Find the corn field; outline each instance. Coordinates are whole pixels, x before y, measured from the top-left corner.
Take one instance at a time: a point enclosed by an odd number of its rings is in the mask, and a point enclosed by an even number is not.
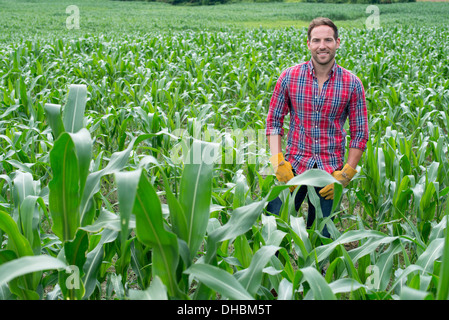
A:
[[[264,130],[268,106],[276,80],[285,68],[310,59],[304,28],[184,31],[121,35],[88,35],[74,39],[26,39],[0,46],[0,135],[1,139],[0,212],[0,299],[6,300],[126,299],[237,300],[370,300],[449,299],[448,171],[449,26],[433,27],[382,27],[376,30],[341,28],[337,62],[359,76],[365,86],[371,136],[357,175],[346,189],[337,186],[332,218],[322,219],[316,194],[308,194],[319,210],[313,227],[306,230],[307,208],[296,211],[287,185],[279,185],[271,169]],[[314,169],[294,178],[291,184],[323,186],[333,181],[330,175]],[[285,203],[279,216],[270,215],[265,209],[267,202],[280,195]],[[326,224],[333,239],[321,237],[321,231]]]

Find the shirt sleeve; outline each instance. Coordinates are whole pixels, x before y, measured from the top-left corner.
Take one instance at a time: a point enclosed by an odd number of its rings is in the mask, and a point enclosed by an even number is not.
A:
[[[362,82],[357,78],[356,84],[352,92],[349,107],[349,125],[351,140],[349,144],[349,148],[358,148],[365,152],[366,148],[367,142],[369,138],[368,126],[367,109],[366,104],[365,93]]]
[[[278,80],[275,87],[270,103],[266,123],[266,135],[284,135],[283,123],[285,115],[289,112],[290,106],[290,101],[288,93],[288,87],[287,83],[288,73],[288,69],[286,69],[281,75]]]

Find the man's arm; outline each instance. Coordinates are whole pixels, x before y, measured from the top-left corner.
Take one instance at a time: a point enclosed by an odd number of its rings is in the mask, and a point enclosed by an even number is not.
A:
[[[266,122],[267,126],[266,131],[267,138],[271,154],[270,161],[275,172],[278,181],[283,182],[287,182],[294,176],[291,164],[284,159],[281,140],[284,133],[283,125],[284,117],[290,110],[290,103],[286,76],[289,69],[286,69],[281,75],[277,82],[271,99]],[[294,189],[294,186],[290,186],[290,190]]]
[[[357,164],[361,156],[360,151],[365,151],[367,142],[369,140],[367,108],[366,103],[365,93],[362,82],[357,77],[357,82],[352,94],[349,106],[349,126],[351,139],[349,146],[348,163],[350,159]],[[351,155],[351,149],[359,149],[354,151],[353,151]]]
[[[275,155],[282,152],[281,135],[269,135],[268,138],[268,142],[271,154],[271,155]]]
[[[362,156],[363,152],[361,149],[355,148],[349,148],[347,164],[349,164],[352,168],[356,169],[357,166]]]
[[[283,124],[285,115],[289,114],[290,108],[290,101],[288,91],[288,87],[286,77],[288,70],[287,68],[281,75],[277,81],[271,98],[267,116],[266,121],[266,134],[268,138],[268,141],[273,140],[273,145],[276,146],[276,142],[281,138],[284,134]],[[271,150],[273,155],[273,151],[281,151],[276,147],[275,150]],[[270,136],[274,137],[278,136],[280,137],[271,139]],[[281,148],[280,144],[277,145]]]

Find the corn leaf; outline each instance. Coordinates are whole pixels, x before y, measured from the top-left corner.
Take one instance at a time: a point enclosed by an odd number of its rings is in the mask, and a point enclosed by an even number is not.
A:
[[[235,276],[242,285],[248,292],[251,296],[255,295],[261,284],[262,276],[262,272],[265,267],[272,257],[280,247],[270,245],[261,247],[254,255],[248,268],[245,269],[236,273]]]
[[[190,163],[185,164],[181,180],[179,202],[183,210],[180,214],[184,213],[187,224],[187,234],[183,234],[184,229],[182,225],[176,228],[181,232],[178,236],[186,242],[189,248],[191,258],[195,257],[200,246],[203,241],[209,219],[212,187],[213,165],[212,161],[205,161],[205,156],[209,153],[211,148],[217,148],[216,144],[210,144],[195,140],[189,153]],[[182,217],[174,221],[176,222],[183,222]]]
[[[329,285],[322,276],[315,268],[311,267],[306,267],[298,270],[303,274],[303,280],[307,281],[310,287],[313,292],[313,296],[315,300],[337,300]]]
[[[8,246],[11,250],[15,252],[18,257],[29,256],[33,256],[33,251],[29,242],[20,232],[15,221],[11,218],[9,214],[5,212],[0,210],[0,229],[4,231],[8,236]]]
[[[69,88],[68,96],[66,105],[64,107],[62,115],[62,119],[64,126],[66,132],[75,133],[82,129],[84,126],[84,114],[86,105],[87,97],[87,89],[86,85],[80,85],[72,84]]]
[[[59,137],[61,133],[65,132],[63,121],[62,122],[61,106],[56,104],[52,104],[46,103],[48,104],[45,104],[44,108],[48,122],[49,125],[52,131],[54,140],[56,141],[58,137]]]
[[[211,265],[203,264],[196,263],[183,272],[191,275],[199,281],[207,286],[213,290],[230,299],[235,300],[252,300],[254,299],[244,287],[229,273],[224,270],[217,267]]]
[[[56,258],[50,256],[44,255],[38,256],[25,256],[5,263],[0,266],[0,286],[1,286],[16,278],[30,273],[47,270],[58,269],[65,268],[67,265],[62,261]]]
[[[228,222],[224,225],[216,229],[209,234],[207,244],[207,250],[205,260],[209,264],[215,256],[218,245],[222,241],[233,239],[249,230],[261,214],[266,203],[266,199],[264,199],[236,209],[233,212]]]
[[[445,243],[445,238],[437,238],[430,243],[427,248],[422,255],[421,254],[415,264],[423,268],[423,272],[433,273],[434,261],[442,256]]]
[[[75,134],[63,133],[55,143],[53,148],[50,152],[50,161],[52,169],[53,177],[49,184],[49,206],[53,221],[52,229],[57,236],[64,241],[73,239],[77,229],[80,225],[80,212],[81,192],[86,183],[87,172],[91,156],[91,143],[89,131],[84,129]]]
[[[138,187],[134,204],[133,211],[136,216],[136,232],[138,240],[152,248],[152,264],[153,276],[158,276],[167,288],[168,292],[170,296],[178,296],[179,290],[177,284],[176,271],[179,259],[178,244],[177,238],[175,234],[167,230],[164,226],[160,201],[154,189],[148,181],[143,172],[140,176],[134,175],[127,177],[130,179],[139,179]],[[128,200],[134,201],[132,198]]]
[[[447,300],[449,297],[449,229],[446,225],[445,232],[445,236],[444,247],[442,257],[442,264],[440,268],[440,272],[436,298],[439,300]],[[449,215],[446,215],[444,221],[445,219],[447,224],[447,222]]]
[[[166,288],[162,282],[159,277],[156,276],[152,281],[150,285],[147,289],[142,291],[138,290],[132,289],[129,290],[129,299],[134,300],[166,300],[168,299],[167,292]]]
[[[101,265],[103,261],[104,253],[104,244],[112,242],[117,238],[119,232],[107,229],[104,229],[101,234],[101,238],[99,242],[93,250],[89,252],[86,256],[86,261],[83,267],[84,274],[83,281],[85,289],[83,299],[87,299],[94,291],[97,284],[97,275],[100,269]]]

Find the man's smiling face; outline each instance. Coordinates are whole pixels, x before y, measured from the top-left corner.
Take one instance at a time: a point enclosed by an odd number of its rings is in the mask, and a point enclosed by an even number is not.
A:
[[[334,32],[332,28],[326,25],[322,25],[314,28],[311,32],[310,40],[307,40],[308,47],[311,52],[313,61],[323,66],[333,64],[335,55],[340,43],[340,39],[334,40]]]

